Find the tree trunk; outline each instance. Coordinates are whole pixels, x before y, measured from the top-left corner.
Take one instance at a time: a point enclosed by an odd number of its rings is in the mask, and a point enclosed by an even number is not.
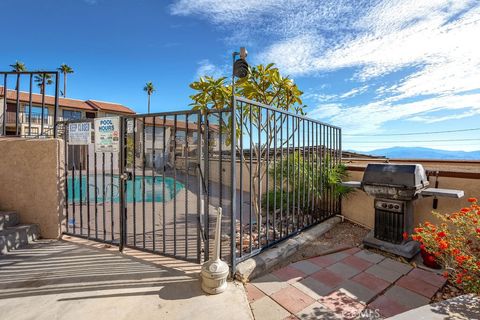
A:
[[[63,95],[65,99],[66,97],[66,93],[67,79],[67,75],[68,74],[64,73],[64,86]]]
[[[148,114],[150,114],[150,94],[148,94]]]

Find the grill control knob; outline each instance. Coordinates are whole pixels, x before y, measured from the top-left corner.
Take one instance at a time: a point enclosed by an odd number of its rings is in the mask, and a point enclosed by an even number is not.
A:
[[[395,205],[394,208],[398,210],[400,207],[399,205]]]
[[[382,207],[385,208],[387,208],[387,204],[386,203],[382,203]]]
[[[393,204],[389,204],[388,207],[390,209],[394,208],[393,207]]]

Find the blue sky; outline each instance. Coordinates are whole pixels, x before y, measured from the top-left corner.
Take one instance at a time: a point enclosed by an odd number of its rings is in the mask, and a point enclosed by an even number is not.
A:
[[[157,88],[152,100],[152,112],[188,109],[190,91],[188,84],[200,75],[207,74],[216,76],[228,74],[231,52],[245,45],[249,50],[249,60],[252,64],[275,62],[284,74],[291,76],[305,93],[304,98],[310,116],[342,127],[344,131],[344,148],[364,151],[391,146],[425,146],[453,150],[480,150],[480,130],[415,136],[384,136],[398,133],[457,130],[480,127],[480,18],[480,2],[476,0],[428,0],[372,0],[321,0],[187,0],[167,1],[145,0],[2,0],[3,17],[2,48],[0,52],[0,70],[19,59],[30,69],[53,69],[65,62],[76,70],[69,78],[68,96],[83,99],[93,99],[123,103],[140,112],[146,112],[146,95],[141,89],[146,81],[153,81]],[[443,140],[430,143],[424,140]]]

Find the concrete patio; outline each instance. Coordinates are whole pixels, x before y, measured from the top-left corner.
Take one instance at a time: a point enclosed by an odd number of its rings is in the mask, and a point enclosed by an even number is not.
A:
[[[408,265],[369,251],[356,248],[347,250],[323,256],[316,257],[297,262],[259,278],[246,285],[248,298],[255,318],[264,320],[295,319],[355,319],[359,318],[372,319],[379,319],[389,317],[428,304],[435,293],[445,284],[446,280],[442,276]]]
[[[132,250],[126,250],[124,255],[117,252],[119,248],[83,240],[73,239],[69,241],[40,241],[0,257],[0,318],[20,320],[25,319],[160,319],[252,319],[252,317],[243,286],[230,281],[228,289],[224,294],[213,296],[206,295],[201,290],[198,276],[199,265]]]

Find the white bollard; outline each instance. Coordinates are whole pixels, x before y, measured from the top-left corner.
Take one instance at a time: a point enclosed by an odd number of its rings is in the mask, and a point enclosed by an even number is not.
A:
[[[222,208],[217,208],[217,218],[215,232],[214,247],[213,258],[209,260],[202,265],[201,275],[202,279],[202,290],[210,294],[218,294],[223,292],[227,287],[227,279],[229,272],[229,268],[227,264],[220,259],[220,242],[221,234],[220,236],[221,228]]]

